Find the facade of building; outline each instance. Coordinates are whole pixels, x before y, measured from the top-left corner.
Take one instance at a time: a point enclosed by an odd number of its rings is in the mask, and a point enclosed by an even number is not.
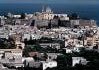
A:
[[[56,43],[41,43],[40,46],[44,48],[50,47],[54,49],[60,49],[60,44]]]
[[[48,62],[42,62],[43,68],[43,70],[47,70],[45,69],[49,68],[57,67],[57,62],[55,61],[52,61]]]
[[[75,66],[77,64],[81,64],[86,65],[87,64],[87,60],[82,57],[72,57],[72,66]]]
[[[22,50],[18,49],[0,49],[0,63],[5,64],[7,64],[9,66],[19,67],[23,66],[22,61]]]
[[[78,26],[83,27],[87,27],[85,26],[89,27],[92,27],[96,26],[96,21],[94,20],[89,20],[80,19],[76,20],[70,20],[72,27],[80,27]]]

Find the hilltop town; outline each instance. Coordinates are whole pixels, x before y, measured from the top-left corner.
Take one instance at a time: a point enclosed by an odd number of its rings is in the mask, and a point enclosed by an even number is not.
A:
[[[42,12],[36,12],[32,14],[22,13],[21,15],[17,15],[10,13],[7,14],[9,15],[0,16],[0,70],[80,70],[80,67],[84,68],[86,68],[86,70],[92,66],[93,66],[93,69],[95,70],[93,65],[97,66],[98,68],[99,62],[99,28],[97,25],[95,20],[91,19],[83,19],[76,14],[74,13],[71,15],[66,14],[62,13],[63,14],[57,14],[53,12],[50,8],[51,7],[43,7]]]

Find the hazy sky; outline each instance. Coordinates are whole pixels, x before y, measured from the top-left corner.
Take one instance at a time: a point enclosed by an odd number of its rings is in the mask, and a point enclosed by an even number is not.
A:
[[[0,3],[76,3],[81,4],[79,3],[83,4],[87,4],[85,3],[92,4],[99,4],[99,0],[0,0]]]

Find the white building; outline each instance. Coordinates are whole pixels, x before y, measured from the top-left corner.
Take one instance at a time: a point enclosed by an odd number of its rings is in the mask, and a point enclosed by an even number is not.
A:
[[[84,58],[82,57],[72,57],[72,66],[75,66],[77,64],[81,64],[86,65],[88,61]]]
[[[63,48],[66,52],[67,53],[72,53],[73,51],[72,50],[74,49],[68,48]]]
[[[22,16],[20,15],[13,15],[14,18],[20,18]]]
[[[63,54],[57,53],[47,53],[48,59],[47,58],[48,61],[53,60],[58,58],[56,57]]]
[[[23,66],[22,61],[22,50],[18,49],[0,49],[0,63],[6,64],[11,67],[12,66],[16,67],[20,67]]]
[[[22,50],[19,49],[0,49],[0,55],[1,56],[0,59],[4,59],[5,61],[3,63],[21,63],[22,62]],[[2,55],[2,56],[1,55]],[[2,61],[2,60],[1,60]]]
[[[22,60],[22,64],[23,62],[24,66],[26,66],[30,63],[28,62],[33,62],[34,61],[33,57],[23,57]]]
[[[39,39],[43,36],[37,34],[31,34],[32,39]]]
[[[30,40],[31,35],[28,33],[26,35],[25,33],[22,37],[23,42],[24,40],[25,39]]]
[[[83,47],[85,46],[78,44],[77,43],[73,49],[74,52],[80,52],[81,48],[85,48]]]
[[[32,57],[25,57],[27,58],[23,58],[22,61],[24,64],[24,66],[34,67],[35,68],[40,68],[38,67],[42,66],[42,70],[47,70],[45,69],[50,68],[57,67],[57,62],[55,61],[39,61],[39,62],[34,60]]]
[[[8,33],[9,31],[4,28],[6,27],[1,27],[0,30],[0,38],[3,38],[8,39]]]
[[[25,44],[19,41],[16,41],[15,44],[17,48],[21,48],[24,49],[25,45]]]
[[[56,50],[60,49],[60,44],[58,43],[41,43],[40,46],[44,48],[50,47],[54,49],[58,49]]]
[[[49,68],[57,67],[57,62],[55,61],[52,61],[48,62],[42,62],[43,68],[43,70],[47,70],[45,69]]]
[[[6,34],[0,33],[0,38],[3,38],[8,39],[10,37]]]
[[[33,14],[26,14],[26,15],[25,19],[29,19],[33,18]]]

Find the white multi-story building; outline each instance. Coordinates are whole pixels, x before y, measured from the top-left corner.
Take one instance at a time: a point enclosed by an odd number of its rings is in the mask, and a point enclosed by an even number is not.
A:
[[[40,43],[40,46],[44,48],[50,47],[54,49],[58,49],[56,50],[60,49],[60,44],[58,43]]]
[[[22,61],[22,50],[18,49],[0,49],[0,60],[1,58],[0,62],[3,63],[21,63]],[[4,62],[1,61],[4,60]]]
[[[0,63],[6,64],[11,67],[12,66],[16,67],[20,67],[23,66],[22,59],[22,50],[18,49],[0,49]]]
[[[25,39],[30,40],[30,36],[32,35],[29,34],[24,34],[22,37],[23,42],[24,40]]]
[[[20,15],[13,15],[14,18],[20,18],[22,16]]]
[[[19,48],[24,49],[25,45],[25,44],[19,41],[15,41],[15,44],[18,49],[21,49]]]
[[[50,68],[57,67],[57,62],[55,61],[50,61],[48,62],[44,61],[42,62],[43,68],[43,70],[47,70],[45,69]]]
[[[13,67],[11,66],[18,68],[16,67],[20,67],[24,66],[22,62],[22,50],[18,49],[0,49],[0,63],[6,64],[8,67]]]
[[[72,57],[72,66],[75,66],[77,64],[81,64],[86,65],[88,61],[84,58],[82,57]]]

